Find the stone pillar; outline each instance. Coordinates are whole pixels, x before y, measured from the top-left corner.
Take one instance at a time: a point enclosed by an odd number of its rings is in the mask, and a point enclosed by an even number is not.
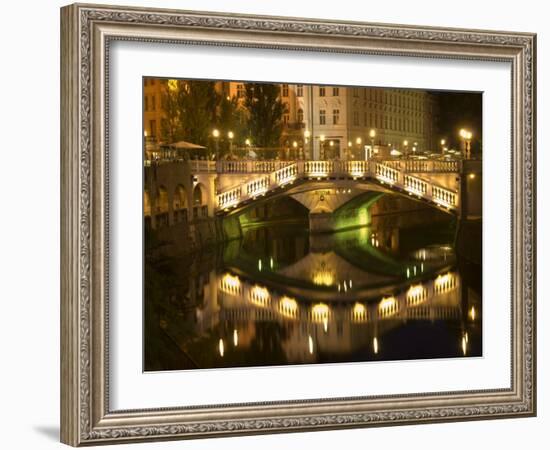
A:
[[[317,233],[330,232],[334,231],[334,218],[332,213],[328,212],[322,212],[318,213],[309,213],[309,228],[311,233]]]

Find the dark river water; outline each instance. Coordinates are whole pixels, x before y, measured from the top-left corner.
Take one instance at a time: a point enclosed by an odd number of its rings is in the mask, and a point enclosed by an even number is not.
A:
[[[372,225],[329,234],[309,234],[307,223],[277,223],[257,225],[244,230],[243,237],[189,256],[145,260],[144,368],[148,371],[299,364],[465,357],[482,356],[481,322],[482,314],[480,267],[460,260],[455,253],[456,221],[450,218],[424,224],[418,219],[422,212],[407,212],[385,220],[373,221]]]

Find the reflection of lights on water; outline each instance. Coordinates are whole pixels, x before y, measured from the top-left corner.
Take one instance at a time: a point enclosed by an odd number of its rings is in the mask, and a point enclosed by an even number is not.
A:
[[[421,249],[419,250],[418,250],[416,255],[417,259],[424,261],[426,260],[426,258],[427,254],[426,249]]]
[[[321,270],[316,271],[313,276],[313,283],[320,286],[330,286],[332,285],[334,281],[334,277],[332,272],[328,270],[324,269],[319,269]]]
[[[375,354],[378,354],[379,350],[379,345],[377,337],[374,337],[373,340],[373,350]]]
[[[386,317],[391,316],[397,313],[398,309],[398,303],[395,297],[394,296],[383,298],[380,302],[378,307],[379,313],[381,317]]]
[[[254,304],[263,307],[267,306],[270,299],[269,290],[268,292],[267,288],[256,285],[250,290],[250,301]]]
[[[338,292],[341,292],[341,285],[339,282],[338,287]]]
[[[274,265],[274,261],[272,257],[270,259],[270,268],[273,269]]]
[[[222,277],[221,283],[221,287],[224,292],[229,293],[235,295],[239,293],[240,288],[241,284],[239,278],[228,273]]]
[[[420,268],[421,266],[421,272],[424,272],[424,264],[422,261]]]
[[[414,277],[415,275],[416,277],[417,271],[417,269],[415,265],[413,268]]]
[[[356,303],[353,308],[352,313],[352,317],[354,321],[366,321],[367,319],[367,310],[364,304],[358,303]]]
[[[406,273],[407,278],[410,278],[410,270],[407,266]]]
[[[438,275],[434,282],[434,289],[436,293],[442,293],[454,289],[456,286],[456,279],[453,274],[449,273],[442,275]]]
[[[472,306],[469,312],[470,319],[473,321],[475,321],[476,313],[475,308],[476,307]]]
[[[313,306],[311,311],[313,320],[321,322],[328,318],[329,312],[329,306],[323,303],[320,303]]]
[[[280,299],[279,304],[280,313],[287,317],[295,318],[297,315],[298,305],[295,299],[284,296]]]
[[[407,300],[408,304],[412,305],[416,305],[423,302],[427,299],[427,295],[426,290],[421,284],[417,285],[412,285],[407,292]]]
[[[467,345],[468,341],[467,339],[467,335],[464,335],[462,338],[461,346],[462,348],[463,355],[466,355],[467,351]]]
[[[235,347],[238,346],[238,333],[237,329],[234,329],[233,334],[233,343]]]
[[[309,353],[312,354],[313,354],[313,340],[310,334],[308,337],[308,341]]]
[[[218,348],[219,353],[222,358],[224,355],[224,343],[222,339],[219,339]]]
[[[323,319],[323,329],[325,333],[328,331],[328,318],[326,317],[324,318]]]
[[[343,284],[344,290],[344,292],[348,292],[346,291],[348,290],[346,281],[345,280]]]
[[[350,278],[349,283],[350,290],[352,288],[353,284],[352,285],[352,281]]]
[[[260,258],[258,261],[258,270],[261,271],[262,271],[262,261]]]

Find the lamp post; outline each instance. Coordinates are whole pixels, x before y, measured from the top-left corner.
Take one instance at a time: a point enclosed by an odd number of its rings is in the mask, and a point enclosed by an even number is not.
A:
[[[251,140],[248,138],[246,139],[245,140],[245,145],[247,149],[247,157],[251,156],[250,155]]]
[[[361,137],[357,137],[355,142],[356,142],[357,145],[360,152],[360,147],[362,143],[362,139]]]
[[[464,129],[459,130],[459,134],[463,141],[463,146],[465,154],[465,158],[470,159],[471,155],[471,140],[473,135],[471,131]]]
[[[324,154],[324,149],[325,135],[321,135],[319,136],[320,146],[320,159],[323,160],[324,160],[325,155]]]
[[[374,153],[374,142],[376,135],[376,130],[374,129],[370,129],[369,134],[370,139],[371,143],[371,150],[372,154],[367,156],[369,156],[369,158],[365,158],[365,159],[369,159]]]
[[[408,155],[408,140],[404,140],[403,143],[404,149],[404,153],[407,157]]]
[[[441,147],[441,153],[444,154],[445,149],[446,139],[441,139],[440,143]]]
[[[234,133],[231,131],[229,131],[227,137],[228,135],[229,143],[229,147],[231,159],[233,156],[233,149],[232,145],[234,136]]]
[[[218,129],[214,129],[212,132],[212,135],[214,139],[215,143],[215,151],[216,161],[220,160],[219,159],[219,139],[220,133]]]

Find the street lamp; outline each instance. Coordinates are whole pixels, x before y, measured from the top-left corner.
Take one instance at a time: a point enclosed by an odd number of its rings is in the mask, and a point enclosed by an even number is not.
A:
[[[465,129],[461,129],[459,132],[460,137],[463,139],[463,144],[465,153],[465,157],[469,159],[471,156],[471,140],[473,135],[471,131]]]
[[[441,139],[440,143],[441,147],[441,153],[444,154],[445,150],[446,139]]]
[[[219,160],[219,140],[220,132],[217,128],[212,131],[212,135],[215,141],[216,159],[216,161]]]
[[[229,148],[231,157],[233,156],[232,145],[233,140],[234,136],[234,133],[231,131],[229,131],[227,137],[228,135],[229,143],[230,143]]]
[[[371,152],[374,153],[374,140],[376,136],[376,130],[374,129],[370,129],[369,134],[370,139],[371,143]],[[370,156],[368,157],[372,156],[372,154],[367,156]],[[369,159],[368,158],[364,158],[367,159]]]
[[[406,154],[408,157],[408,140],[404,140],[403,143],[405,156]]]
[[[325,155],[324,154],[324,149],[325,135],[321,135],[319,136],[320,144],[320,159],[323,160]]]
[[[304,133],[304,141],[305,147],[307,150],[310,140],[311,133],[309,130],[305,130]],[[311,153],[313,153],[312,150]],[[307,159],[307,154],[306,157]]]
[[[362,139],[361,137],[357,137],[355,141],[358,147],[358,148],[360,152],[360,148],[362,143]]]

